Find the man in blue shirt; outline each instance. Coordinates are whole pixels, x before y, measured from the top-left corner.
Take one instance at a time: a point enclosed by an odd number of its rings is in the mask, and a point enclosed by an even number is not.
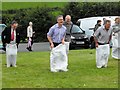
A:
[[[57,17],[57,21],[58,23],[54,25],[50,28],[48,33],[47,34],[48,41],[50,42],[50,47],[52,48],[57,46],[58,45],[62,43],[63,45],[65,41],[64,40],[66,33],[66,28],[63,24],[64,20],[63,21],[63,17],[64,16],[60,15]]]
[[[47,34],[48,41],[50,42],[51,51],[50,58],[50,68],[51,72],[56,72],[63,71],[65,72],[69,70],[67,69],[68,63],[68,59],[66,51],[66,47],[64,39],[66,34],[66,28],[63,24],[63,17],[64,16],[60,15],[57,17],[57,21],[58,23],[52,26]]]

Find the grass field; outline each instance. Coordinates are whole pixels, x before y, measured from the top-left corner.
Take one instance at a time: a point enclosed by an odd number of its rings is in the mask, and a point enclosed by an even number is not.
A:
[[[5,54],[2,54],[2,87],[5,88],[118,88],[118,60],[116,60],[111,57],[109,58],[108,67],[109,68],[98,69],[96,68],[95,57],[95,52],[94,48],[93,50],[85,49],[87,50],[74,50],[70,51],[69,56],[69,70],[68,72],[64,72],[54,73],[50,72],[49,67],[49,52],[21,52],[18,53],[17,64],[18,67],[16,68],[6,68],[5,61],[6,61],[5,56]],[[43,2],[3,2],[2,5],[2,10],[13,10],[26,8],[45,7],[43,6],[50,7],[63,7],[68,3],[51,2],[47,3]]]
[[[50,72],[49,67],[49,52],[20,52],[18,53],[17,64],[18,67],[16,68],[6,68],[5,61],[5,54],[2,55],[3,60],[2,61],[2,87],[5,88],[118,88],[118,60],[112,59],[110,56],[108,66],[107,68],[98,69],[96,68],[95,57],[95,50],[89,50],[85,49],[87,50],[74,50],[70,51],[69,56],[69,71],[67,72],[62,72],[54,73]]]
[[[47,7],[61,7],[61,8],[65,6],[67,3],[68,2],[3,2],[2,5],[2,10],[13,10],[20,9],[29,8],[42,7],[46,6]]]

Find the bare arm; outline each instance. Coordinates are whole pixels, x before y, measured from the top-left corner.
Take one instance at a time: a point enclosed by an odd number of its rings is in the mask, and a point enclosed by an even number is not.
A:
[[[95,46],[98,47],[98,41],[97,37],[98,37],[100,32],[99,31],[101,30],[97,29],[94,34],[94,36]]]
[[[50,43],[50,47],[53,48],[54,46],[54,45],[50,36],[47,36],[48,40]]]
[[[63,45],[65,43],[65,39],[63,37],[62,42]]]
[[[98,47],[98,41],[96,37],[94,35],[94,39],[96,47]]]
[[[108,43],[109,44],[111,40],[112,36],[113,35],[110,35]]]

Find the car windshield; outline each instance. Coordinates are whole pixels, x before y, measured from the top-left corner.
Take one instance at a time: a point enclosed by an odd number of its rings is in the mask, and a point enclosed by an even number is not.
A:
[[[77,25],[73,25],[71,32],[72,33],[83,33],[83,32]]]

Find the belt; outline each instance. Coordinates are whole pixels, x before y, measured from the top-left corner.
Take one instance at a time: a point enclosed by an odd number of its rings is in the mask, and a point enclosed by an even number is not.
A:
[[[62,42],[59,43],[53,42],[53,44],[61,44]]]
[[[108,44],[110,43],[100,43],[98,42],[99,45],[103,45]]]

